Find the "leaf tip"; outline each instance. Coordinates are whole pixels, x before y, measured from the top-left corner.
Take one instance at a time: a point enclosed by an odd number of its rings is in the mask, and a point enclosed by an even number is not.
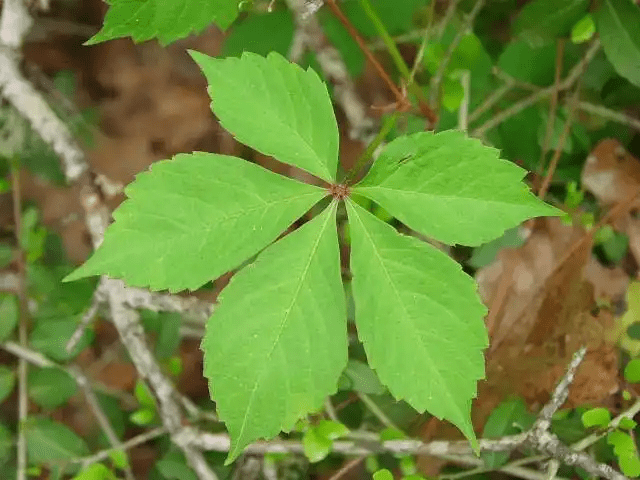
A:
[[[62,279],[62,283],[66,283],[74,281],[90,276],[84,272],[84,265],[74,270]]]

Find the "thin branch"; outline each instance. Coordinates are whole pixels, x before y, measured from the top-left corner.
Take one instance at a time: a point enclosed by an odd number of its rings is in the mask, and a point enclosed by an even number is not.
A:
[[[70,337],[65,346],[65,350],[69,353],[78,345],[84,334],[86,329],[93,320],[99,308],[98,294],[99,286],[94,293],[91,304],[88,309],[83,315],[76,329]]]
[[[99,462],[108,458],[114,451],[126,451],[139,445],[143,444],[169,433],[165,426],[159,427],[136,436],[122,443],[119,448],[111,448],[100,451],[95,454],[90,456],[73,459],[69,460],[73,463],[80,463],[84,466],[86,466]]]
[[[18,251],[18,273],[17,277],[18,283],[17,288],[19,320],[18,327],[18,338],[21,346],[26,348],[28,341],[28,302],[26,288],[26,258],[24,247],[22,213],[22,200],[20,180],[20,167],[16,158],[10,159],[11,167],[13,210],[15,235]],[[27,381],[28,369],[28,364],[25,360],[20,358],[18,364],[18,429],[17,452],[17,480],[27,480],[27,450],[25,430],[28,413],[28,385]]]
[[[454,474],[447,474],[438,476],[442,480],[452,480],[462,478],[480,473],[495,471],[499,471],[524,480],[549,480],[546,473],[542,473],[534,470],[514,465],[515,462],[496,468],[487,467],[484,461],[474,456],[456,456],[447,455],[440,457],[454,463],[477,467],[471,470],[461,472]],[[562,477],[556,477],[556,480],[569,480]]]
[[[18,289],[18,277],[15,273],[9,272],[0,272],[0,291],[5,292],[10,292],[15,293]]]
[[[572,69],[567,76],[557,87],[553,85],[534,92],[505,110],[499,113],[472,131],[470,135],[482,139],[487,132],[512,116],[543,99],[553,94],[554,90],[563,91],[572,88],[575,83],[579,78],[586,67],[599,50],[601,46],[599,40],[594,40],[583,57]]]
[[[98,423],[104,432],[112,448],[123,451],[123,445],[114,430],[107,416],[101,406],[87,378],[78,370],[74,368],[74,378],[83,391],[86,401]],[[126,480],[135,480],[131,467],[127,464],[125,471]]]
[[[362,455],[346,463],[328,479],[331,480],[338,480],[344,476],[344,475],[364,461],[367,457],[366,455]]]
[[[94,387],[89,380],[79,369],[74,366],[65,367],[51,360],[41,353],[30,349],[25,346],[11,342],[5,342],[4,344],[0,344],[0,348],[18,357],[19,361],[28,362],[41,368],[57,368],[69,374],[83,391],[86,400],[94,416],[105,433],[110,443],[114,449],[122,449],[122,445],[97,399],[93,390]],[[125,471],[128,480],[134,480],[133,474],[128,467]]]
[[[583,111],[587,112],[605,119],[613,121],[630,127],[640,131],[640,120],[620,112],[617,112],[600,105],[596,105],[585,101],[578,101],[578,108]]]
[[[361,433],[357,435],[350,435],[350,439],[334,441],[332,452],[347,455],[366,455],[382,453],[442,456],[447,455],[475,455],[468,441],[435,441],[424,443],[418,440],[396,440],[380,442],[378,435]],[[203,432],[190,427],[185,427],[181,433],[192,444],[204,450],[223,452],[229,451],[230,441],[228,435]],[[245,451],[246,454],[290,453],[304,454],[304,447],[301,441],[276,439],[268,442],[255,442],[249,445]],[[511,451],[519,447],[527,437],[523,434],[494,439],[478,439],[481,451]]]
[[[435,9],[436,1],[430,3],[428,26],[424,29],[424,34],[419,48],[415,58],[414,59],[410,74],[407,80],[407,84],[411,86],[414,82],[414,79],[419,67],[422,63],[423,58],[430,38],[432,33],[433,27],[433,20],[435,13]],[[394,43],[396,42],[394,39]]]
[[[401,75],[406,79],[410,79],[410,71],[401,54],[394,40],[389,34],[384,24],[378,15],[370,1],[371,0],[358,0],[363,10],[373,25],[376,31],[385,44],[387,50]],[[371,56],[375,58],[369,49],[365,42],[363,42],[366,49],[366,51],[363,48],[363,53],[369,57],[369,55],[365,52],[368,51]],[[354,28],[355,33],[359,36],[358,32]],[[331,4],[333,0],[329,0],[329,4]]]
[[[470,135],[474,137],[483,138],[486,132],[496,127],[506,120],[539,101],[551,95],[553,87],[540,90],[517,102],[508,108],[489,119],[480,126],[471,131]]]
[[[454,52],[462,39],[468,32],[474,22],[476,17],[483,7],[486,0],[477,0],[471,11],[466,18],[463,24],[452,41],[449,45],[444,55],[436,72],[431,81],[430,92],[430,104],[436,112],[439,110],[440,96],[440,89],[448,66]]]
[[[555,71],[554,80],[554,89],[551,96],[545,134],[538,167],[537,175],[541,175],[544,170],[544,164],[553,132],[554,132],[554,127],[558,102],[559,91],[558,88],[561,78],[564,53],[564,47],[565,43],[563,39],[559,39],[557,42],[556,51]],[[540,197],[543,198],[544,194]]]
[[[563,151],[565,143],[569,137],[574,122],[580,90],[577,86],[569,102],[569,112],[552,158],[549,164],[546,174],[538,192],[538,196],[543,200],[547,192]]]
[[[532,428],[532,431],[548,431],[551,425],[551,419],[556,412],[566,401],[568,397],[570,387],[574,380],[577,369],[584,359],[586,352],[586,347],[581,347],[574,355],[564,375],[554,390],[550,401],[544,406]]]
[[[381,79],[382,79],[393,94],[396,99],[397,106],[397,110],[401,111],[405,111],[409,109],[410,105],[406,97],[391,79],[384,68],[370,50],[367,44],[353,25],[340,9],[335,0],[327,0],[327,4],[334,15],[343,25],[346,29],[351,37],[355,40],[363,53],[371,63]]]
[[[0,45],[8,48],[16,52],[21,48],[25,38],[32,26],[33,21],[28,12],[26,4],[23,0],[3,0],[2,15],[0,19]]]
[[[448,3],[447,9],[435,33],[435,39],[438,41],[442,40],[447,26],[452,20],[454,15],[461,0],[450,0]]]
[[[463,90],[463,98],[459,108],[458,117],[458,129],[463,132],[467,132],[469,120],[468,119],[469,111],[471,80],[470,70],[465,70],[462,74],[460,80]]]
[[[381,424],[388,428],[390,428],[398,431],[402,431],[385,413],[367,394],[360,392],[356,392],[360,399],[374,416],[379,420]]]
[[[81,150],[72,139],[72,135],[67,125],[62,122],[31,84],[22,77],[15,59],[5,51],[0,50],[0,96],[5,97],[16,109],[19,113],[29,121],[32,127],[63,161],[63,167],[66,177],[72,181],[77,180],[87,168],[83,160],[84,156]]]
[[[480,105],[469,115],[468,122],[471,123],[477,120],[483,113],[492,108],[508,93],[513,89],[516,83],[513,79],[505,81],[505,83],[492,92],[481,105]]]

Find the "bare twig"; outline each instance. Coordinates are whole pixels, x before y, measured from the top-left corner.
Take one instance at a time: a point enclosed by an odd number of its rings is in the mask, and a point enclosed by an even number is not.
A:
[[[26,36],[31,28],[33,21],[28,12],[26,4],[23,0],[3,0],[2,15],[0,19],[0,45],[8,48],[16,52],[20,49]]]
[[[640,120],[620,112],[617,112],[600,105],[596,105],[585,101],[578,101],[578,108],[581,110],[621,124],[626,125],[640,131]]]
[[[470,95],[470,88],[471,76],[469,70],[465,70],[462,74],[460,79],[463,90],[463,98],[459,108],[458,117],[458,128],[460,131],[467,132],[469,120],[468,122]]]
[[[190,297],[154,292],[138,288],[128,287],[123,293],[122,301],[130,308],[137,310],[143,309],[158,312],[168,312],[179,313],[184,321],[203,326],[212,314],[214,309],[214,305],[192,296]],[[91,304],[66,346],[67,350],[72,350],[81,338],[85,330],[101,307],[108,306],[108,299],[101,280],[94,294]],[[196,337],[202,334],[200,329],[193,333]],[[106,317],[111,318],[108,309],[104,313]]]
[[[441,40],[446,30],[447,25],[451,22],[458,6],[461,0],[450,0],[444,15],[435,32],[434,36],[437,41]]]
[[[469,115],[468,122],[471,123],[477,120],[483,113],[492,108],[508,93],[513,89],[516,83],[512,78],[506,79],[505,83],[492,92],[486,100],[480,105]]]
[[[563,91],[571,88],[582,74],[586,67],[599,50],[601,46],[599,40],[594,40],[583,57],[578,64],[574,66],[565,79],[558,85],[553,85],[537,91],[517,102],[510,107],[491,118],[471,132],[471,136],[482,138],[487,132],[507,119],[539,101],[553,94],[554,90]]]
[[[586,348],[582,347],[574,356],[565,374],[556,387],[551,399],[543,408],[537,420],[527,434],[526,444],[532,447],[538,452],[549,455],[553,459],[558,460],[569,466],[578,466],[594,476],[606,478],[610,480],[622,480],[627,478],[608,465],[596,462],[591,456],[573,449],[561,443],[557,436],[550,433],[551,418],[567,399],[569,388],[573,381],[578,367],[586,355]]]
[[[118,448],[111,448],[100,451],[93,455],[85,457],[70,460],[73,463],[80,463],[84,466],[93,464],[109,458],[109,455],[115,451],[125,451],[169,433],[165,426],[148,431],[134,437],[127,441],[122,443]]]
[[[474,469],[453,474],[447,474],[438,476],[442,480],[454,480],[460,478],[464,478],[475,474],[494,471],[499,471],[524,480],[549,480],[546,473],[541,472],[516,465],[515,462],[510,463],[496,469],[487,467],[484,461],[474,456],[453,456],[448,455],[440,457],[458,464],[477,467]],[[555,480],[569,480],[562,477],[555,477]]]
[[[544,170],[544,164],[553,132],[554,132],[554,127],[559,93],[558,88],[561,78],[565,43],[563,39],[559,39],[557,42],[555,67],[554,86],[555,87],[551,95],[549,109],[545,134],[538,167],[537,175],[541,175]]]
[[[538,196],[543,200],[550,186],[550,185],[564,148],[564,146],[571,132],[571,127],[573,126],[579,95],[579,87],[577,87],[569,102],[569,109],[567,117],[557,145],[555,149],[554,154],[549,164],[546,174],[538,192]]]
[[[62,158],[66,176],[72,180],[76,180],[87,168],[81,151],[72,140],[72,136],[70,130],[56,115],[30,83],[25,80],[18,68],[18,51],[33,22],[27,10],[23,0],[4,0],[0,22],[0,95],[6,98],[15,107],[18,112],[30,122],[33,128],[54,151]]]
[[[20,181],[20,168],[15,157],[11,161],[12,192],[13,202],[13,212],[15,228],[15,235],[18,251],[18,258],[17,293],[19,309],[18,338],[21,346],[26,348],[28,341],[28,307],[26,287],[26,258],[24,247],[22,220],[22,201]],[[25,427],[28,414],[28,386],[27,382],[28,364],[25,360],[20,358],[18,364],[18,417],[19,421],[18,428],[17,453],[17,480],[27,480],[27,449],[25,431]]]
[[[103,410],[87,378],[78,370],[74,368],[71,370],[76,373],[72,374],[78,385],[82,388],[86,401],[103,431],[104,431],[109,443],[114,449],[124,451],[122,443],[116,434],[107,416]],[[125,475],[127,480],[135,480],[131,467],[127,464],[125,468]]]
[[[79,369],[73,366],[65,367],[51,360],[41,353],[30,349],[25,346],[12,342],[4,342],[0,347],[6,351],[14,355],[21,361],[30,363],[41,368],[57,368],[64,371],[69,374],[82,389],[88,404],[94,416],[105,433],[110,443],[114,449],[123,449],[122,445],[97,399],[93,390],[95,386],[89,380]],[[133,480],[133,475],[129,468],[125,472],[128,480]]]
[[[94,293],[90,307],[83,315],[79,324],[67,342],[65,348],[67,352],[71,352],[78,344],[82,338],[86,329],[94,318],[99,308],[98,295],[98,288]]]
[[[331,480],[338,480],[344,476],[344,475],[364,461],[367,457],[365,454],[347,462],[337,471],[328,479]]]
[[[72,139],[71,131],[56,115],[30,83],[23,78],[18,68],[17,61],[8,53],[0,48],[0,96],[4,97],[15,107],[17,111],[29,121],[32,127],[55,152],[62,160],[66,177],[72,181],[77,180],[87,168],[83,160],[83,153]]]
[[[9,292],[17,292],[18,288],[18,277],[15,273],[9,272],[0,272],[0,291]]]
[[[548,431],[551,425],[551,418],[556,412],[566,401],[568,397],[569,389],[574,380],[577,369],[584,359],[586,352],[586,347],[581,347],[574,355],[569,365],[565,374],[559,382],[555,389],[549,402],[544,406],[532,428],[532,431]]]
[[[468,33],[469,28],[473,25],[476,17],[483,7],[486,0],[477,0],[471,11],[466,18],[464,24],[459,30],[447,49],[434,76],[431,81],[430,92],[430,104],[435,111],[439,111],[440,91],[443,79],[452,56],[455,50],[464,36]]]

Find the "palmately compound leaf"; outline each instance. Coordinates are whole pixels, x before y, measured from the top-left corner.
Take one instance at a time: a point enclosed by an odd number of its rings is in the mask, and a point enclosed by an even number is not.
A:
[[[640,86],[640,7],[630,0],[603,0],[599,8],[594,14],[597,28],[606,56],[619,74],[637,86]]]
[[[486,309],[477,295],[475,283],[454,260],[434,247],[415,238],[398,234],[393,227],[381,221],[348,199],[347,204],[351,236],[351,269],[353,276],[352,284],[358,334],[364,345],[369,363],[376,371],[382,382],[396,398],[405,400],[419,411],[425,411],[456,424],[477,449],[477,443],[470,417],[471,400],[477,395],[476,382],[484,377],[483,351],[489,343],[483,319]]]
[[[192,57],[199,65],[207,79],[209,85],[208,90],[212,100],[212,109],[223,127],[231,133],[241,142],[280,161],[300,168],[327,181],[333,181],[336,176],[339,140],[338,129],[330,98],[326,86],[312,69],[304,70],[276,53],[270,53],[266,58],[246,51],[240,58],[214,58],[191,50]]]
[[[238,15],[238,0],[107,0],[109,8],[105,17],[103,27],[97,34],[87,41],[85,45],[91,45],[110,40],[129,36],[137,43],[156,38],[164,45],[193,33],[199,33],[208,26],[214,23],[224,30],[228,28]]]
[[[426,132],[400,137],[389,143],[379,157],[366,177],[353,189],[354,193],[363,195],[377,202],[392,215],[414,230],[448,244],[479,245],[500,236],[506,230],[531,217],[562,214],[558,210],[546,204],[530,193],[522,180],[526,171],[514,164],[499,158],[498,150],[488,147],[458,131],[446,131],[436,134]]]
[[[128,198],[113,214],[115,222],[107,229],[103,243],[86,263],[66,277],[65,282],[93,275],[106,275],[125,280],[129,286],[144,286],[155,290],[166,289],[171,291],[192,290],[234,268],[260,251],[325,195],[323,189],[286,178],[256,165],[235,157],[200,152],[191,154],[180,154],[171,159],[152,164],[150,171],[141,174],[124,190]]]
[[[323,399],[336,391],[338,379],[347,362],[346,303],[341,279],[339,251],[335,219],[336,206],[335,202],[320,215],[269,247],[259,255],[256,261],[236,274],[222,293],[220,303],[208,323],[202,346],[205,355],[204,374],[210,381],[210,390],[221,419],[225,421],[232,440],[228,463],[236,458],[249,443],[259,438],[273,437],[282,430],[289,431],[300,417],[322,406]]]

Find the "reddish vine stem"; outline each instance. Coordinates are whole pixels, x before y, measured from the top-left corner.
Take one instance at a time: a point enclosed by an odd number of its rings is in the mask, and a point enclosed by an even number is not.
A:
[[[344,14],[334,0],[327,0],[327,4],[332,12],[340,21],[347,30],[349,34],[357,43],[363,53],[372,64],[380,77],[387,85],[396,98],[397,103],[396,108],[397,111],[405,112],[409,110],[411,106],[406,97],[389,76],[385,70],[373,54],[357,30],[350,21]]]
[[[546,156],[549,149],[550,140],[554,130],[555,119],[557,111],[559,91],[559,86],[561,79],[565,44],[563,38],[557,41],[556,52],[556,59],[555,68],[554,87],[555,87],[551,96],[546,129],[543,146],[538,167],[536,173],[540,178],[543,175]]]

